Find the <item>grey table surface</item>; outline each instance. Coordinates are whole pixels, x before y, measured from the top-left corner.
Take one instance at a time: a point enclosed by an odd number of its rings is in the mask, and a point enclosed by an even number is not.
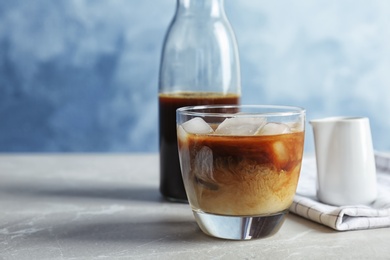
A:
[[[248,241],[227,241],[206,236],[198,228],[188,205],[168,202],[162,199],[158,190],[159,177],[158,154],[0,154],[0,259],[390,259],[390,229],[386,228],[360,231],[338,232],[290,213],[279,233],[264,239]]]

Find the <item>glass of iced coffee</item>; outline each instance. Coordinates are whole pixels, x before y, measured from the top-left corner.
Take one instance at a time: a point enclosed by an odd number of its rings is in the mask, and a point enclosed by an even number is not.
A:
[[[301,108],[284,106],[207,105],[203,106],[182,107],[177,110],[177,130],[179,155],[182,175],[188,199],[196,220],[202,231],[211,236],[227,239],[242,240],[261,238],[269,236],[277,232],[283,223],[296,191],[301,167],[304,143],[305,110]]]

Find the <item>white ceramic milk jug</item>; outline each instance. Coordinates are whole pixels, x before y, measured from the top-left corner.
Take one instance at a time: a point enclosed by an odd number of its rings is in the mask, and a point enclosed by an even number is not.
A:
[[[375,161],[369,119],[364,117],[333,117],[309,121],[313,128],[317,166],[317,196],[320,201],[328,204],[340,206],[345,205],[368,204],[372,203],[375,199],[377,194],[376,185],[376,172]]]

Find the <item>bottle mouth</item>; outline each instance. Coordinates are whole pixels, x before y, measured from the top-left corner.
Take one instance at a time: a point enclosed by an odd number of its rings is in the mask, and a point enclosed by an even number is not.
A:
[[[199,17],[203,16],[208,17],[226,17],[224,9],[224,0],[209,0],[205,1],[191,0],[177,0],[177,5],[176,12],[182,12],[186,15]],[[199,19],[200,21],[203,19]]]

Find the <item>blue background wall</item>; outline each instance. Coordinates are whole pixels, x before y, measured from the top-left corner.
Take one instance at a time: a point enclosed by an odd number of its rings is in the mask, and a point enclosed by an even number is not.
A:
[[[157,82],[160,53],[164,35],[175,9],[176,0],[143,1],[129,0],[104,1],[88,0],[0,0],[0,152],[7,152],[135,152],[158,152]],[[238,40],[241,60],[243,95],[242,104],[257,103],[298,105],[307,108],[308,119],[340,115],[368,116],[371,121],[374,145],[377,150],[390,150],[390,101],[390,1],[382,0],[365,1],[361,0],[275,1],[225,0],[225,7]],[[308,129],[306,149],[312,152],[313,144],[310,125]]]

